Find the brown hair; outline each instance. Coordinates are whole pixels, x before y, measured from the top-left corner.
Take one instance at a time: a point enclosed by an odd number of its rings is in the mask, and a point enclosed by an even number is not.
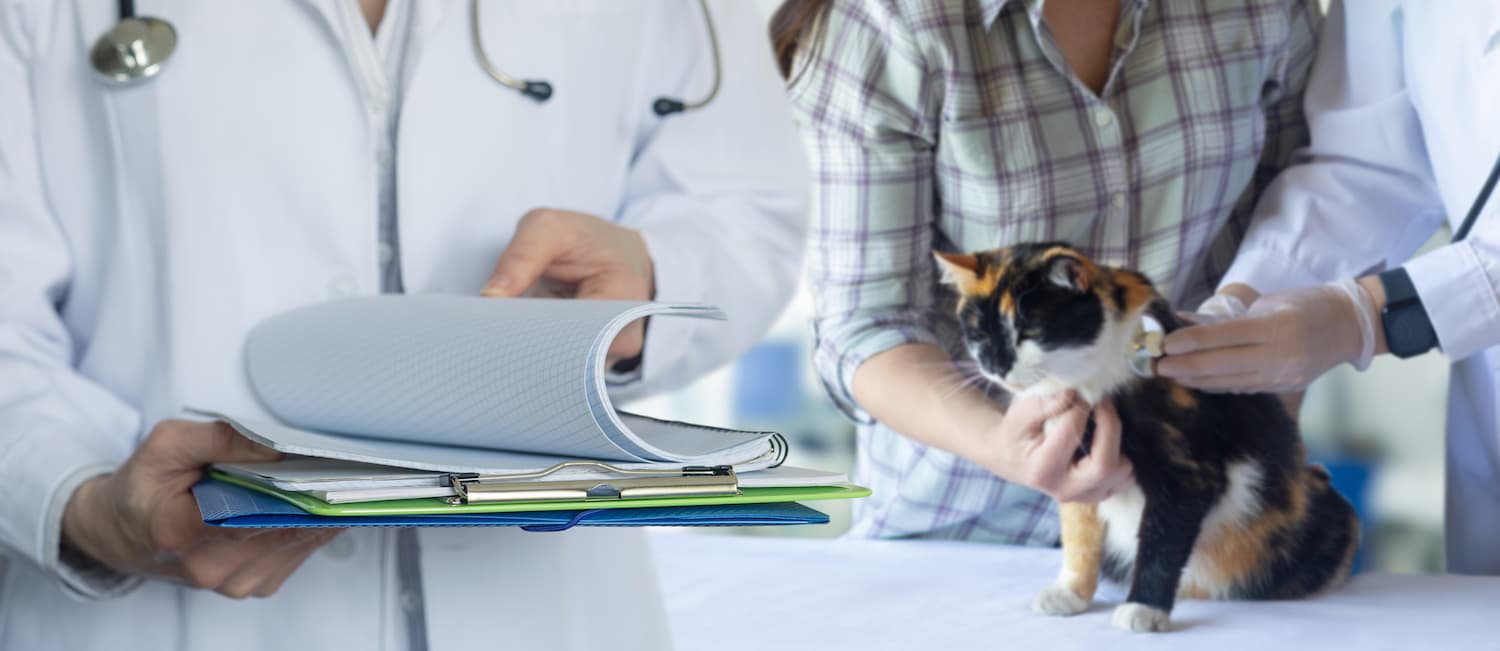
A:
[[[789,83],[793,82],[792,67],[799,49],[806,47],[815,54],[820,46],[823,20],[832,8],[832,0],[785,0],[772,16],[769,23],[769,33],[779,71]]]

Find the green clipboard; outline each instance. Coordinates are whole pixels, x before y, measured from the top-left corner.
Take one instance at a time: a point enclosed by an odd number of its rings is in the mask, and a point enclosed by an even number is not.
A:
[[[432,515],[475,513],[492,513],[658,507],[701,506],[787,502],[861,498],[871,495],[870,489],[851,484],[798,487],[762,487],[742,488],[740,495],[722,496],[646,498],[622,500],[483,503],[454,505],[441,498],[424,498],[337,504],[330,504],[308,495],[285,491],[211,469],[208,474],[214,479],[276,497],[314,515],[334,517]]]

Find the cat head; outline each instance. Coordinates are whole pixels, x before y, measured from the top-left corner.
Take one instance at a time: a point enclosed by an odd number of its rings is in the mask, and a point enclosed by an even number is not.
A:
[[[959,293],[957,314],[966,347],[984,375],[1013,393],[1035,390],[1079,389],[1092,400],[1133,379],[1126,356],[1137,336],[1143,312],[1170,317],[1171,313],[1148,279],[1137,272],[1098,266],[1082,253],[1063,242],[1021,245],[970,254],[935,253],[944,281]]]

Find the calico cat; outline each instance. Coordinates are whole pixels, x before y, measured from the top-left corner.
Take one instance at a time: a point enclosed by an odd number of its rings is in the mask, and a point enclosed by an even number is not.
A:
[[[1149,280],[1139,273],[1097,265],[1065,243],[1023,245],[968,255],[936,253],[944,278],[959,294],[957,313],[967,347],[983,374],[1015,395],[1036,395],[1071,389],[1092,405],[1109,396],[1115,402],[1122,422],[1121,453],[1132,462],[1137,485],[1098,504],[1060,504],[1064,563],[1056,582],[1034,598],[1033,609],[1048,615],[1073,615],[1089,608],[1101,573],[1129,586],[1128,600],[1113,612],[1114,626],[1137,632],[1167,630],[1174,598],[1225,599],[1278,599],[1303,597],[1338,584],[1347,577],[1358,542],[1358,522],[1349,503],[1332,489],[1325,469],[1308,465],[1298,431],[1278,399],[1271,395],[1214,394],[1195,391],[1164,377],[1142,378],[1130,371],[1128,355],[1145,314],[1170,331],[1183,325]],[[1083,455],[1091,439],[1091,429],[1084,438]]]

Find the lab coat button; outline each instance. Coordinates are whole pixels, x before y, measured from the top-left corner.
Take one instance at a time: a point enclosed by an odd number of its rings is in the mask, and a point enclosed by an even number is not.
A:
[[[341,535],[336,537],[325,545],[323,549],[324,553],[331,558],[338,560],[344,560],[353,556],[354,552],[354,543],[347,536]]]
[[[1095,110],[1094,115],[1094,120],[1097,126],[1101,128],[1109,126],[1113,121],[1113,116],[1110,110],[1105,108]]]
[[[388,147],[382,146],[376,150],[376,159],[378,164],[383,167],[390,165],[392,158],[391,150]]]
[[[400,593],[400,607],[407,612],[415,611],[421,608],[422,604],[420,595],[413,591],[409,590]]]
[[[380,265],[386,265],[390,264],[394,257],[394,249],[389,243],[381,242],[378,246],[378,257]]]
[[[353,279],[346,275],[339,275],[330,280],[328,287],[328,292],[331,297],[344,297],[353,295],[357,288]]]

